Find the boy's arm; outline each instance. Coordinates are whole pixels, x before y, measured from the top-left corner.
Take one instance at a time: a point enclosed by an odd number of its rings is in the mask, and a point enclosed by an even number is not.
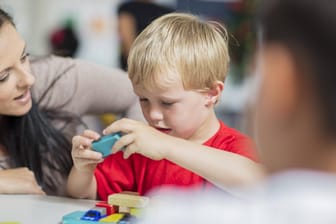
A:
[[[77,198],[93,199],[97,199],[96,193],[97,189],[97,185],[96,180],[94,174],[94,169],[91,171],[82,171],[78,170],[74,165],[69,175],[67,185],[67,192],[69,196]]]
[[[68,177],[67,186],[67,192],[70,196],[78,198],[96,199],[97,184],[94,176],[94,172],[97,164],[103,161],[102,154],[91,149],[92,145],[92,141],[99,139],[100,135],[92,130],[86,130],[80,135],[74,136],[72,140],[72,151],[71,153],[74,165],[73,166]]]
[[[166,153],[165,158],[179,165],[196,173],[221,188],[224,188],[252,184],[257,182],[264,177],[265,173],[263,166],[253,161],[238,154],[201,145],[181,139],[175,138],[175,141],[165,147],[169,147],[165,151]]]
[[[202,145],[201,144],[168,135],[158,131],[144,123],[124,118],[113,123],[104,130],[105,134],[114,133],[120,131],[124,134],[115,144],[112,149],[112,153],[123,149],[123,154],[124,158],[128,158],[132,153],[138,153],[154,160],[166,159],[199,175],[216,185],[222,188],[226,188],[251,184],[256,183],[264,176],[263,166],[255,162],[236,153],[230,152]]]

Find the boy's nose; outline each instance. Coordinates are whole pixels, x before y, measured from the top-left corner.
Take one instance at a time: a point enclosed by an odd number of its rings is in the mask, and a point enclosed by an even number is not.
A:
[[[162,120],[163,116],[161,110],[157,109],[159,108],[152,107],[151,109],[150,107],[149,113],[150,119],[153,121],[157,121]]]

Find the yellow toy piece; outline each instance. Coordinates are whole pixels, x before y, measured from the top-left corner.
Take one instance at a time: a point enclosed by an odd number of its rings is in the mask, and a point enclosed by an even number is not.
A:
[[[116,223],[122,219],[125,215],[126,214],[115,213],[117,214],[113,214],[99,220],[99,222],[114,223]]]
[[[21,224],[18,222],[0,222],[0,224]]]
[[[130,210],[130,214],[134,216],[139,217],[141,216],[141,209],[135,208],[131,208]]]
[[[114,114],[104,114],[100,116],[101,121],[104,126],[108,126],[109,125],[115,121],[116,121],[118,117]]]
[[[149,199],[148,197],[131,194],[120,193],[116,193],[108,196],[108,204],[114,205],[115,206],[131,208],[144,208],[149,203]]]

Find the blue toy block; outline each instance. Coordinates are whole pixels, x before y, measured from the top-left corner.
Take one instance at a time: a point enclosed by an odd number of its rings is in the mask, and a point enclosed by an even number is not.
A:
[[[99,222],[95,221],[91,221],[81,220],[81,217],[87,212],[83,211],[77,211],[73,212],[63,216],[62,220],[62,224],[92,224],[96,224]]]
[[[90,211],[76,211],[63,216],[62,220],[62,224],[131,224],[132,222],[132,218],[136,218],[133,216],[126,214],[116,213],[109,216],[107,216],[103,217],[98,220],[95,221],[91,220],[83,220],[83,217],[86,217],[87,213],[93,210],[88,210]]]
[[[100,223],[110,224],[107,222],[99,222],[99,218],[98,220],[83,220],[83,217],[89,217],[87,216],[86,216],[89,211],[93,211],[91,210],[87,211],[76,211],[63,216],[62,220],[62,224],[102,224]]]
[[[99,208],[95,207],[95,208],[88,210],[81,218],[81,220],[96,221],[98,221],[106,216],[106,209],[104,208]]]
[[[105,157],[111,154],[111,150],[116,141],[120,139],[121,137],[121,133],[117,132],[119,133],[116,133],[104,136],[97,140],[92,142],[92,147],[95,151],[100,152],[102,153],[103,157]]]

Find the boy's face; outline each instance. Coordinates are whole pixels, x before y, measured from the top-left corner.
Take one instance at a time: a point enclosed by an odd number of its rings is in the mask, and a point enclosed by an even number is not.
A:
[[[213,109],[214,108],[206,106],[208,101],[206,93],[188,90],[185,90],[179,77],[173,80],[170,80],[169,84],[159,85],[162,88],[146,89],[140,84],[133,85],[135,93],[139,96],[141,107],[145,118],[150,125],[158,130],[159,130],[173,136],[196,141],[202,140],[202,132],[208,118]]]

